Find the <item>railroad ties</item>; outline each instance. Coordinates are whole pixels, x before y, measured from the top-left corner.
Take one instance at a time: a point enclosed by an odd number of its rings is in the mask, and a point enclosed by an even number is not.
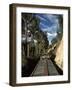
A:
[[[59,75],[59,74],[55,67],[53,63],[49,58],[48,56],[41,56],[40,60],[39,61],[35,67],[33,71],[30,76],[46,76]]]

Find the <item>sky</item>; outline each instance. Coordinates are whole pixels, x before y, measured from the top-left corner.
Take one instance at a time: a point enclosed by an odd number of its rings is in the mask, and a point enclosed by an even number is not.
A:
[[[57,36],[57,31],[59,28],[59,26],[58,15],[50,14],[36,14],[36,17],[40,19],[40,22],[39,27],[40,27],[42,31],[47,32],[47,36],[49,41],[49,44],[51,44],[51,40]]]

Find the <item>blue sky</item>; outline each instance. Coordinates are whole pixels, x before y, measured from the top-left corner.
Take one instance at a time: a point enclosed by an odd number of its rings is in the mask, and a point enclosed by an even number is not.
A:
[[[39,17],[40,21],[39,27],[40,27],[42,31],[47,32],[47,36],[50,44],[51,44],[51,40],[55,37],[57,36],[57,31],[59,28],[59,26],[58,15],[50,14],[35,14],[38,19]]]

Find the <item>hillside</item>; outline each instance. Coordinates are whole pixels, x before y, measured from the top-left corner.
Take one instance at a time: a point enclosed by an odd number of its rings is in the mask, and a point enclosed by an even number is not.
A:
[[[59,68],[63,70],[63,39],[62,39],[59,46],[58,47],[56,53],[55,61],[56,63],[59,67]]]

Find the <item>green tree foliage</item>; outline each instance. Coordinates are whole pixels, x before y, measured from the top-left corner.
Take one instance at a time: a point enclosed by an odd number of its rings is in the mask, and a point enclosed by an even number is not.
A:
[[[26,30],[30,30],[31,34],[33,35],[33,39],[37,40],[37,44],[38,46],[36,47],[40,48],[38,49],[42,51],[43,49],[47,49],[49,44],[47,36],[40,28],[39,25],[40,21],[39,18],[37,18],[34,14],[30,13],[22,13],[22,35],[24,32],[24,35]]]

